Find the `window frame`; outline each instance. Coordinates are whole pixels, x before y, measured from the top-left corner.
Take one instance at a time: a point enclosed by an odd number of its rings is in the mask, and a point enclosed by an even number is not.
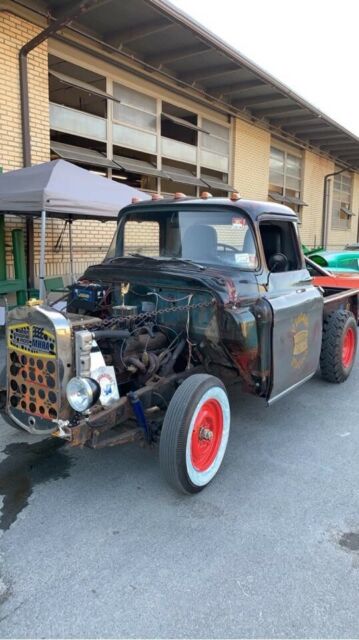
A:
[[[274,198],[270,194],[272,190],[271,187],[280,188],[282,192],[277,194],[285,198],[287,196],[289,200],[294,197],[287,193],[288,190],[300,194],[297,196],[293,196],[301,200],[303,188],[303,157],[301,153],[295,151],[298,150],[288,148],[278,144],[270,144],[269,167],[268,190],[269,199],[273,202]],[[283,154],[283,173],[281,174],[283,177],[283,185],[277,184],[271,181],[271,170],[272,150]],[[299,178],[288,174],[288,157],[299,162],[300,175]],[[289,203],[287,204],[297,213],[300,221],[302,217],[302,208],[304,204]],[[291,179],[292,178],[299,181],[299,190],[297,190],[287,186],[287,181]]]
[[[125,230],[126,223],[130,221],[129,218],[136,213],[148,215],[148,222],[159,222],[160,250],[161,248],[163,226],[160,224],[164,214],[162,207],[155,211],[142,209],[135,212],[131,211],[127,211],[120,217],[113,241],[115,254],[119,258],[127,259],[128,256],[118,254],[124,252]],[[250,268],[246,268],[241,265],[226,263],[209,263],[208,266],[213,267],[219,266],[249,273],[254,273],[259,274],[262,270],[262,257],[261,248],[259,244],[255,225],[250,216],[243,210],[237,207],[230,207],[231,216],[242,216],[247,222],[247,226],[251,232],[255,249],[256,261],[256,265]],[[183,207],[173,206],[169,205],[165,212],[172,215],[175,213],[181,212],[200,213],[208,213],[210,207],[188,205]],[[211,207],[210,210],[220,213],[229,211],[228,207],[220,206]],[[149,217],[155,213],[159,216],[159,220]]]
[[[341,172],[333,176],[331,212],[331,229],[339,231],[349,231],[352,227],[352,218],[354,214],[349,215],[347,213],[345,218],[341,218],[341,211],[343,211],[343,207],[349,209],[351,212],[353,196],[353,174],[347,170],[342,170],[337,166],[336,169]],[[343,189],[343,179],[350,179],[350,191],[348,192]],[[338,215],[335,220],[335,203],[340,203],[338,210]],[[348,195],[350,200],[344,200],[343,195]],[[336,186],[336,182],[340,182],[339,190]],[[339,197],[335,196],[339,193]]]

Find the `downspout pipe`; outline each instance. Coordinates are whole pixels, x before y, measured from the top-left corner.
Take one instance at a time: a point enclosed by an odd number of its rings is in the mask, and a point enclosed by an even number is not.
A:
[[[76,3],[60,17],[51,22],[46,28],[24,45],[19,52],[20,99],[22,136],[23,164],[24,167],[30,167],[32,163],[31,149],[30,115],[29,98],[28,75],[28,54],[50,37],[66,26],[81,15],[109,1],[110,0],[81,0]],[[32,287],[34,283],[34,244],[33,221],[32,217],[28,217],[26,226],[27,234],[27,260],[28,286]]]
[[[328,234],[329,218],[329,209],[328,205],[329,193],[329,182],[331,178],[342,173],[348,171],[352,170],[349,168],[341,168],[343,169],[325,175],[324,179],[323,202],[322,225],[321,245],[326,249],[327,247]]]

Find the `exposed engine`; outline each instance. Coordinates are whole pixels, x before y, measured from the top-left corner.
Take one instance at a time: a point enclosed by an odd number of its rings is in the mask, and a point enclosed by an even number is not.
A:
[[[106,406],[149,384],[199,365],[218,341],[218,330],[213,295],[204,289],[193,291],[171,287],[150,287],[126,283],[108,287],[83,282],[73,286],[68,298],[68,311],[61,313],[47,306],[21,307],[10,313],[8,327],[8,412],[17,423],[31,432],[40,433],[54,429],[54,424],[72,421],[96,404]]]
[[[149,288],[129,283],[107,288],[91,283],[79,283],[74,285],[69,297],[68,310],[77,314],[92,315],[102,318],[92,333],[103,355],[106,364],[114,367],[118,385],[132,388],[143,385],[154,376],[166,376],[200,361],[200,352],[197,348],[199,339],[205,338],[206,331],[210,331],[213,308],[214,299],[209,293],[201,291],[197,293],[178,290],[159,288]]]

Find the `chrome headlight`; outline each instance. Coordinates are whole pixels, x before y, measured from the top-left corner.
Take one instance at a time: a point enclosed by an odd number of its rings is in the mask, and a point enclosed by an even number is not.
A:
[[[100,386],[96,381],[91,378],[75,377],[68,382],[66,389],[66,393],[67,399],[71,407],[77,412],[81,413],[87,410],[95,404],[99,398],[101,391]]]

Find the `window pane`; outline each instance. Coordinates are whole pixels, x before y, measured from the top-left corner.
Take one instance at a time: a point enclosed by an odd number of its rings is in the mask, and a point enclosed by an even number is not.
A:
[[[218,124],[204,118],[202,118],[202,128],[215,136],[219,137],[225,140],[229,140],[229,128]],[[210,137],[206,134],[203,134],[203,138]]]
[[[300,178],[301,172],[301,159],[299,158],[288,154],[287,157],[287,171],[288,175],[290,175],[294,177]]]
[[[140,110],[128,107],[124,105],[116,103],[118,104],[114,104],[114,119],[119,121],[124,122],[137,127],[151,130],[156,132],[156,116]]]
[[[280,150],[273,147],[271,147],[270,152],[270,157],[271,161],[274,160],[275,160],[284,164],[284,152]]]
[[[130,253],[141,253],[147,255],[159,255],[159,224],[156,222],[143,222],[129,221],[125,223],[124,236],[124,255],[128,255]]]
[[[270,173],[270,183],[274,184],[278,186],[283,187],[284,185],[284,175],[283,173],[279,173],[271,170]]]
[[[156,211],[153,207],[151,211],[128,213],[122,218],[117,230],[116,239],[113,244],[116,248],[117,255],[122,255],[122,236],[124,232],[124,255],[135,252],[158,257],[159,261],[174,257],[196,261],[206,264],[229,265],[240,269],[249,270],[255,269],[258,263],[257,259],[256,244],[249,222],[246,217],[239,212],[222,209],[217,210],[199,211],[189,210],[177,211],[173,208],[166,210]],[[159,234],[159,223],[162,227]]]
[[[201,143],[203,148],[211,150],[219,153],[223,155],[229,155],[229,143],[221,139],[205,134],[201,134]]]
[[[295,178],[287,176],[286,181],[286,188],[294,189],[298,191],[299,193],[300,189],[300,185],[301,185],[300,179]]]
[[[156,154],[157,144],[157,138],[156,134],[148,133],[117,124],[113,124],[113,141],[115,145],[136,149],[153,154]]]
[[[114,97],[120,100],[123,105],[132,106],[149,113],[156,114],[156,99],[124,86],[114,82],[113,91]]]

